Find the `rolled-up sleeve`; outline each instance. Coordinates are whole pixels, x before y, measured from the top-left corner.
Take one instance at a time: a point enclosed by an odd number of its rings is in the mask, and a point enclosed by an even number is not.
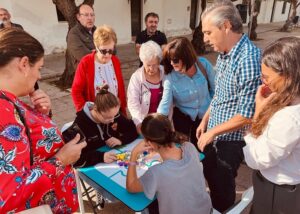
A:
[[[170,108],[173,102],[172,82],[171,82],[170,78],[166,78],[166,81],[165,79],[164,84],[163,95],[157,110],[157,112],[167,116],[169,115]]]
[[[238,92],[239,96],[238,107],[238,113],[244,117],[249,118],[253,117],[255,109],[255,97],[258,86],[261,84],[261,76],[260,57],[256,56],[253,56],[246,59],[242,60],[240,64],[239,75],[236,75],[237,77]]]
[[[296,145],[299,143],[300,137],[300,128],[297,121],[294,120],[291,115],[283,114],[279,112],[273,116],[273,117],[269,122],[265,130],[262,135],[255,139],[251,134],[246,135],[244,138],[247,145],[243,149],[247,165],[254,169],[261,170],[265,169],[270,168],[277,165],[281,161],[291,154]]]

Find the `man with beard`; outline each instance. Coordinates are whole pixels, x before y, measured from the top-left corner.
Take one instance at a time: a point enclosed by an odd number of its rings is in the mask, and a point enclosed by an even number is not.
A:
[[[10,19],[11,19],[11,16],[7,9],[3,8],[0,8],[0,29],[7,28],[18,28],[23,29],[23,28],[20,24],[12,23]]]
[[[150,40],[154,41],[155,42],[163,48],[164,45],[167,44],[167,39],[165,34],[157,29],[159,20],[159,15],[153,12],[149,12],[145,17],[145,21],[146,29],[139,33],[136,38],[136,52],[139,56],[139,50],[142,44]],[[144,64],[140,61],[140,67]]]

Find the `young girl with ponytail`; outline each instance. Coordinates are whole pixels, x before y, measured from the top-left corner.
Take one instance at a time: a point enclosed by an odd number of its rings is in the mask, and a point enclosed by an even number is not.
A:
[[[158,113],[154,113],[147,116],[143,121],[141,127],[141,131],[145,140],[138,144],[131,152],[130,162],[127,174],[126,187],[129,192],[144,192],[147,198],[153,199],[156,194],[159,207],[159,213],[177,214],[187,213],[191,214],[210,213],[212,207],[210,199],[206,189],[203,173],[203,166],[199,159],[199,153],[193,144],[189,142],[180,142],[172,128],[170,121],[166,116]],[[139,154],[149,150],[153,150],[161,156],[163,162],[150,168],[138,179],[136,169],[136,162]]]
[[[115,95],[108,91],[108,85],[104,85],[98,92],[95,99],[95,102],[86,102],[82,110],[78,112],[75,121],[74,121],[82,131],[86,138],[87,146],[83,149],[79,160],[73,165],[76,167],[85,167],[94,165],[101,162],[110,163],[116,160],[116,154],[112,152],[102,152],[97,149],[106,145],[112,148],[116,146],[130,143],[136,139],[138,135],[133,121],[128,119],[120,113],[120,104],[119,100]]]

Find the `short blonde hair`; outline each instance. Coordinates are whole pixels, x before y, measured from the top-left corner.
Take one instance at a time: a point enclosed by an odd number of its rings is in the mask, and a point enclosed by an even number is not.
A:
[[[97,28],[94,33],[93,38],[95,46],[98,47],[98,46],[106,44],[113,41],[116,45],[117,41],[117,39],[115,31],[109,26],[105,25],[104,25],[97,27]]]

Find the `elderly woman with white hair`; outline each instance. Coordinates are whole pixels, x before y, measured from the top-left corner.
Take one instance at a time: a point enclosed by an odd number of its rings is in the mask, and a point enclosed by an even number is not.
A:
[[[141,133],[140,130],[141,124],[143,120],[147,114],[156,112],[158,106],[162,96],[163,88],[164,70],[160,63],[162,59],[162,51],[159,45],[153,41],[149,41],[142,44],[140,50],[139,55],[140,59],[143,63],[143,66],[137,69],[133,74],[130,79],[127,92],[128,102],[128,108],[130,113],[139,133]]]

